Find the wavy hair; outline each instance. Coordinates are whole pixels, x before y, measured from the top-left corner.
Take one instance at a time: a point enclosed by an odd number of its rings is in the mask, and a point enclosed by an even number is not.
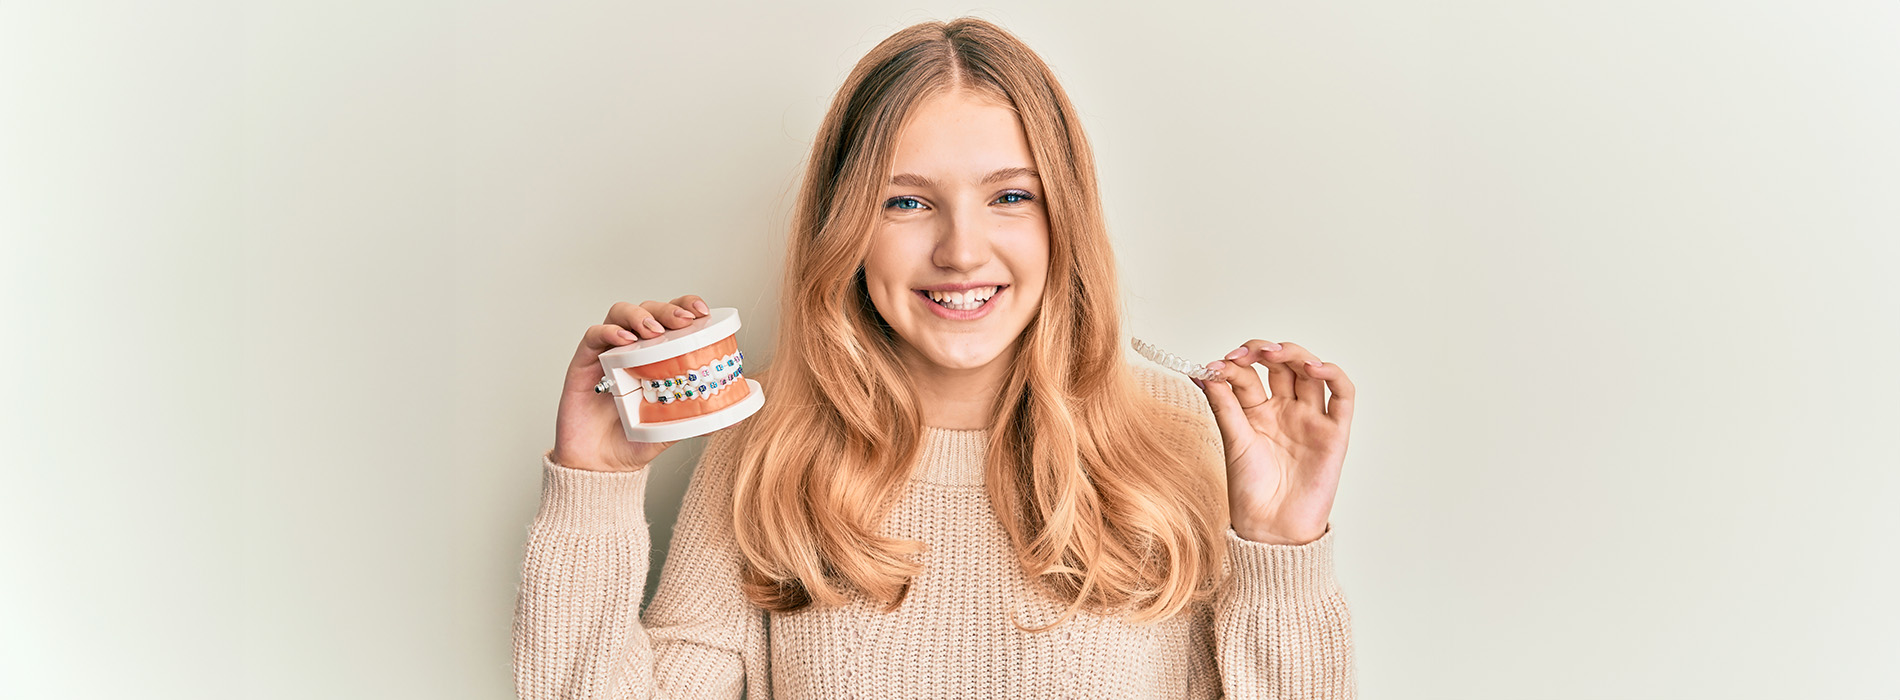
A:
[[[1227,521],[1221,460],[1158,427],[1196,424],[1179,409],[1147,395],[1122,357],[1119,287],[1100,202],[1091,149],[1070,101],[1045,63],[1015,36],[979,18],[912,25],[881,42],[856,65],[833,100],[815,139],[789,231],[776,351],[762,382],[773,399],[741,429],[731,516],[742,557],[743,591],[754,606],[779,613],[848,603],[851,589],[895,611],[924,565],[912,558],[924,544],[878,534],[888,512],[901,499],[924,438],[923,412],[896,352],[898,340],[870,302],[862,273],[900,130],[915,107],[940,91],[967,90],[1017,111],[1044,187],[1050,239],[1049,281],[996,401],[985,476],[990,502],[1028,579],[1067,607],[1044,631],[1085,610],[1141,624],[1165,619],[1218,590]]]

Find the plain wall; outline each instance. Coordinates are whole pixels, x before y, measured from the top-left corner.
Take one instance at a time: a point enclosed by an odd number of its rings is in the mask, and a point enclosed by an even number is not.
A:
[[[743,312],[742,343],[768,358],[788,210],[819,118],[853,62],[908,23],[973,13],[1000,22],[1040,52],[1066,85],[1094,142],[1133,335],[1208,360],[1251,338],[1299,342],[1346,369],[1361,395],[1334,519],[1364,698],[1900,698],[1900,450],[1893,442],[1900,314],[1900,7],[1890,2],[1420,2],[918,5],[836,1],[704,5],[528,2],[0,3],[0,456],[0,698],[511,698],[509,620],[561,379],[581,333],[614,303],[695,293]],[[655,465],[646,507],[663,544],[702,440],[692,440]]]

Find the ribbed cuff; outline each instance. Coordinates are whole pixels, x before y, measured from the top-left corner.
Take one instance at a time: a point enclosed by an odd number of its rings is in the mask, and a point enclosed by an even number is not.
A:
[[[1234,595],[1241,598],[1273,603],[1314,600],[1339,593],[1334,567],[1332,530],[1329,523],[1321,537],[1304,545],[1285,545],[1255,542],[1241,538],[1230,526],[1226,531]]]
[[[541,505],[535,521],[537,526],[577,532],[610,532],[647,527],[644,512],[644,492],[650,467],[632,472],[602,472],[565,467],[550,461],[551,450],[543,455],[543,483]]]

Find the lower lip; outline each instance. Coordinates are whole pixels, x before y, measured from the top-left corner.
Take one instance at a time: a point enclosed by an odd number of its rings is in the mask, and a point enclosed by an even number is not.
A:
[[[1010,288],[1004,285],[996,291],[986,302],[974,309],[966,310],[956,310],[945,307],[931,300],[926,292],[919,290],[913,291],[933,313],[942,318],[953,320],[974,320],[985,316],[996,306],[1001,295]]]

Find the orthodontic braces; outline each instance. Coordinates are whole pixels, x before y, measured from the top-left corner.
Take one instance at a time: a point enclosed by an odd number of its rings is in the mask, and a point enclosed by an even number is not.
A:
[[[665,404],[688,400],[702,399],[717,395],[732,383],[743,380],[742,366],[743,351],[713,361],[685,374],[665,379],[645,379],[641,381],[641,395],[645,402]]]

